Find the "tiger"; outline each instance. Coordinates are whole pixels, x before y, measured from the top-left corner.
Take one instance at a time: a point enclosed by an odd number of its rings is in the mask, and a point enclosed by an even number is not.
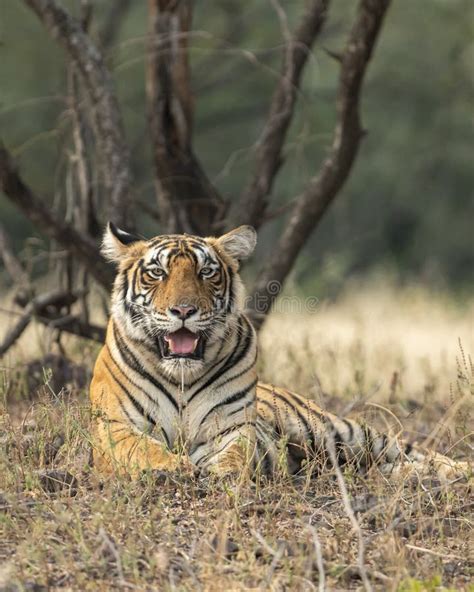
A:
[[[103,238],[102,254],[118,268],[112,291],[110,313],[105,342],[96,360],[90,390],[93,424],[93,463],[105,475],[117,472],[135,477],[149,470],[171,472],[188,469],[203,475],[229,476],[246,474],[272,476],[283,468],[288,474],[297,475],[309,467],[317,473],[327,466],[353,465],[361,474],[376,466],[385,474],[407,465],[418,471],[430,467],[445,479],[456,478],[467,466],[435,452],[424,452],[408,443],[402,444],[362,422],[339,417],[322,409],[312,400],[285,388],[259,382],[257,372],[257,334],[244,309],[245,293],[239,270],[241,262],[251,256],[257,243],[256,231],[250,226],[241,226],[219,237],[200,237],[186,234],[162,235],[147,239],[128,233],[109,222]]]

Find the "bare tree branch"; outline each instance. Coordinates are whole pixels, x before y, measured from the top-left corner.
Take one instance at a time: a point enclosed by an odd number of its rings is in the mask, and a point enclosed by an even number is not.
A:
[[[271,192],[274,180],[283,162],[282,151],[287,133],[292,120],[304,67],[311,53],[311,49],[325,21],[330,0],[310,0],[298,26],[293,34],[287,33],[280,78],[274,91],[265,125],[261,135],[256,144],[255,167],[252,179],[240,198],[232,206],[227,226],[232,227],[242,224],[251,224],[258,228],[263,221],[268,197]],[[283,23],[284,29],[287,29],[287,24]]]
[[[35,314],[46,310],[47,307],[52,305],[55,306],[63,302],[68,295],[61,291],[55,290],[50,292],[40,295],[32,299],[27,306],[24,313],[17,322],[7,334],[2,344],[0,344],[0,356],[4,355],[14,344],[24,332]]]
[[[29,286],[29,278],[22,265],[14,253],[11,245],[9,235],[4,227],[0,222],[0,256],[2,259],[6,270],[14,283],[22,287]]]
[[[74,174],[77,185],[77,198],[73,214],[76,221],[76,227],[82,232],[95,236],[99,235],[100,228],[95,209],[93,186],[93,182],[87,138],[91,139],[81,101],[80,82],[74,65],[72,65],[69,78],[70,85],[69,104],[72,115],[72,136],[74,152],[71,156]]]
[[[338,192],[346,181],[357,153],[360,141],[364,133],[360,124],[359,105],[361,85],[386,12],[390,4],[390,0],[361,0],[359,4],[357,14],[343,55],[337,99],[337,120],[331,147],[318,175],[312,179],[303,193],[298,199],[294,209],[276,247],[258,275],[255,290],[259,303],[264,303],[264,310],[259,312],[267,312],[278,294],[278,290],[274,290],[276,283],[283,283],[301,249]],[[263,323],[263,316],[256,320],[257,324]]]
[[[191,25],[192,9],[190,0],[149,0],[150,38],[147,63],[147,87],[148,113],[152,143],[157,196],[162,222],[166,232],[185,232],[197,234],[208,234],[211,230],[217,215],[221,216],[224,205],[222,199],[206,175],[192,149],[193,103],[190,81],[187,34]]]
[[[105,328],[92,324],[83,321],[76,316],[70,315],[65,316],[61,311],[64,307],[68,307],[77,300],[77,295],[61,290],[54,290],[34,297],[26,306],[25,310],[16,323],[7,334],[4,340],[0,345],[0,357],[4,355],[16,342],[21,336],[28,326],[31,321],[35,319],[40,322],[60,331],[65,331],[81,337],[96,341],[103,342],[105,339]]]
[[[36,320],[52,328],[62,332],[66,332],[80,337],[101,343],[104,343],[106,334],[106,328],[83,320],[77,316],[73,315],[69,315],[65,316],[61,315],[55,315],[50,313],[46,315],[37,316]]]
[[[101,286],[110,289],[113,277],[112,271],[102,258],[96,245],[91,238],[80,233],[74,228],[52,213],[49,207],[36,195],[30,189],[23,181],[14,166],[10,155],[0,142],[0,189],[14,204],[20,208],[26,217],[49,237],[55,239],[75,256],[86,264],[91,274]]]
[[[3,343],[0,344],[0,357],[4,355],[16,342],[21,336],[28,326],[32,318],[32,312],[28,309],[18,320],[17,322],[7,334],[4,339]]]
[[[132,227],[130,155],[126,142],[122,118],[116,96],[113,81],[101,54],[90,38],[84,31],[81,23],[69,14],[53,0],[23,0],[34,11],[51,35],[65,49],[80,73],[94,109],[94,120],[99,147],[103,162],[104,176],[109,218],[120,226]]]

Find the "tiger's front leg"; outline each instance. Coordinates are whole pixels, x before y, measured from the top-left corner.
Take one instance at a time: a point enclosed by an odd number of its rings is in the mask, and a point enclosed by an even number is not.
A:
[[[232,429],[232,433],[220,441],[211,437],[206,447],[207,449],[204,455],[198,455],[199,450],[191,450],[190,455],[191,461],[196,463],[202,475],[208,474],[218,476],[250,477],[252,470],[255,445],[255,429],[253,425],[248,425],[241,429]]]
[[[136,477],[145,470],[175,471],[179,466],[188,468],[189,460],[170,451],[164,442],[147,433],[148,428],[159,429],[159,425],[154,424],[142,413],[133,415],[134,407],[129,401],[133,396],[132,383],[127,382],[127,376],[116,367],[115,369],[120,379],[114,381],[112,371],[108,368],[113,368],[110,356],[104,347],[97,361],[90,390],[90,394],[93,412],[93,454],[94,464],[99,472],[106,474],[116,472]]]
[[[175,471],[179,468],[188,468],[189,461],[185,458],[171,452],[165,445],[146,434],[136,433],[125,424],[115,421],[101,420],[97,421],[95,432],[96,438],[93,456],[94,460],[94,465],[101,474],[109,474],[115,472],[126,474],[136,477],[146,470]]]

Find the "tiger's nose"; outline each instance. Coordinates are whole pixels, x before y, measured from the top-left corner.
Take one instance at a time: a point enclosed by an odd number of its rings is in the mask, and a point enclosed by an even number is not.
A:
[[[175,305],[169,309],[172,315],[177,317],[182,320],[184,320],[188,318],[197,312],[197,307],[190,305]]]

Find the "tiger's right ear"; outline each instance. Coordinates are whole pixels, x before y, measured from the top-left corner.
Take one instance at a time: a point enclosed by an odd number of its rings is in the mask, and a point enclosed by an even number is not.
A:
[[[103,238],[101,249],[102,254],[108,261],[118,262],[124,258],[130,251],[130,247],[138,242],[142,242],[144,239],[138,236],[127,232],[119,228],[110,221],[107,225]]]

